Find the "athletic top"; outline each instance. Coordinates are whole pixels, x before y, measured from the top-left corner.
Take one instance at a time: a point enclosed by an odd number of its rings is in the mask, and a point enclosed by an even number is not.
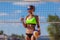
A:
[[[37,24],[36,19],[34,16],[33,18],[29,19],[27,18],[26,20],[26,24]]]

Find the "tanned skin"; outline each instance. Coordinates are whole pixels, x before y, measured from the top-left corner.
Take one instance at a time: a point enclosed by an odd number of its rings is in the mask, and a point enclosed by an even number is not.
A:
[[[26,27],[26,33],[31,34],[34,32],[36,26],[37,25],[37,29],[40,36],[40,33],[41,35],[40,28],[39,18],[36,14],[36,17],[33,12],[34,12],[34,9],[30,9],[32,10],[28,10],[28,13],[30,13],[26,16],[25,21],[27,18],[30,19],[34,17],[36,18],[36,22],[38,23],[35,25],[30,24],[26,24],[24,21],[24,18],[21,18],[21,21],[24,27],[25,29]],[[34,36],[32,35],[30,39],[26,34],[25,40],[36,40]]]

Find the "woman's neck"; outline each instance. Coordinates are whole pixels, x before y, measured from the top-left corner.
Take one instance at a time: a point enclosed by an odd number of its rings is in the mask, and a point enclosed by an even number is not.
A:
[[[33,16],[33,13],[28,14],[31,16]]]

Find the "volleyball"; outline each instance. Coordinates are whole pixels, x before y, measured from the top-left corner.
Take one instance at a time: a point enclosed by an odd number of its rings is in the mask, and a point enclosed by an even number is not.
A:
[[[39,35],[38,31],[34,31],[33,33],[34,37],[38,38],[39,36]]]

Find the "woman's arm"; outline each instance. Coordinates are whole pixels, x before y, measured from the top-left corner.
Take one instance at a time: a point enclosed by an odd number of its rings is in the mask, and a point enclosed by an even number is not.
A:
[[[36,16],[37,26],[39,34],[40,35],[41,34],[40,29],[40,22],[38,21],[40,21],[38,16]]]
[[[22,22],[24,27],[26,28],[27,26],[27,24],[23,22]]]
[[[24,18],[21,18],[21,21],[24,27],[25,27],[26,29],[27,25],[24,21]],[[26,16],[26,18],[27,18],[27,17]]]

